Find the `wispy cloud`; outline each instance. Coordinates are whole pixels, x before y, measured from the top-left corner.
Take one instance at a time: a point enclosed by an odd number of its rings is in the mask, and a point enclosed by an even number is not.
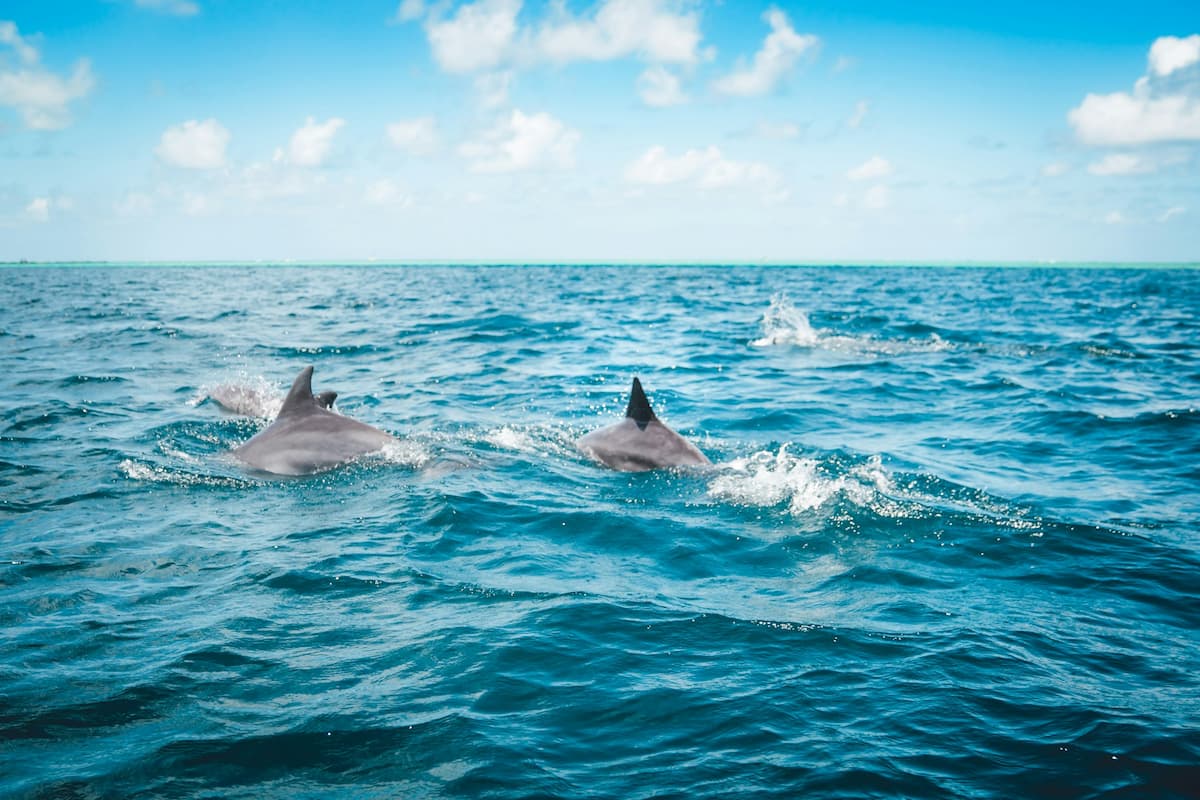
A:
[[[888,176],[894,171],[890,162],[879,155],[875,155],[863,163],[849,170],[845,175],[851,180],[858,181],[878,178]]]
[[[71,122],[69,104],[88,95],[95,84],[88,59],[80,59],[69,76],[64,77],[45,69],[40,63],[40,52],[22,37],[15,23],[8,21],[0,21],[0,45],[5,45],[16,54],[21,65],[15,68],[6,68],[4,60],[0,60],[0,106],[7,106],[17,110],[28,128],[38,130],[57,130],[67,127]]]
[[[774,89],[791,70],[800,57],[818,44],[818,37],[811,34],[799,34],[793,28],[786,14],[777,8],[772,7],[763,16],[772,29],[751,63],[714,82],[713,87],[718,93],[741,96],[751,96],[764,94]]]

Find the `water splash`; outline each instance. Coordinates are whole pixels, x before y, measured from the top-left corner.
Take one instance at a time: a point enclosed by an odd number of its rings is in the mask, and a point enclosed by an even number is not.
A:
[[[899,516],[903,510],[886,495],[894,491],[891,479],[883,467],[879,456],[874,456],[840,475],[834,474],[817,459],[797,456],[788,452],[788,445],[783,443],[776,452],[765,450],[722,464],[722,473],[709,482],[708,497],[745,506],[774,507],[786,504],[790,514],[798,516],[824,505],[836,497],[843,497],[856,505],[867,507],[886,516]]]
[[[807,315],[792,304],[785,293],[779,292],[772,296],[770,306],[764,314],[761,323],[763,335],[751,342],[752,346],[763,347],[782,345],[795,345],[807,347],[817,346],[820,339],[818,332],[812,327]]]

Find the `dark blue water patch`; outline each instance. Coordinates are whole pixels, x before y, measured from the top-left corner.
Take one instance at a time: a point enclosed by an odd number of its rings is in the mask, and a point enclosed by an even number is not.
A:
[[[1195,351],[1200,281],[1192,271],[1095,270],[675,268],[559,267],[5,270],[12,300],[0,312],[8,406],[0,422],[0,794],[18,796],[868,797],[1194,797],[1200,758],[1196,519],[1200,519]],[[400,435],[419,456],[376,459],[305,479],[247,473],[229,453],[264,423],[225,416],[201,398],[206,386],[242,380],[283,391],[308,363],[345,413]],[[578,435],[621,418],[631,377],[639,374],[660,417],[697,442],[713,467],[639,476],[605,471],[574,448]]]

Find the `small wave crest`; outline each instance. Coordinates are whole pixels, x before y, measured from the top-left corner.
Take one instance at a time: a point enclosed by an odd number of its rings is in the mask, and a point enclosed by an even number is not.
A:
[[[815,458],[798,456],[788,452],[788,445],[784,444],[775,452],[765,450],[721,464],[721,473],[709,483],[708,497],[744,506],[773,507],[785,504],[792,515],[799,515],[820,507],[838,497],[886,516],[897,516],[901,511],[896,503],[886,496],[893,491],[891,478],[883,467],[880,456],[873,456],[842,474],[836,474]]]

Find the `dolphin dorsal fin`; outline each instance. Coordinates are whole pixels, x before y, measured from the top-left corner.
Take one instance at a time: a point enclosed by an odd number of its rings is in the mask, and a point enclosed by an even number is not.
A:
[[[311,386],[313,367],[309,365],[301,371],[295,380],[279,412],[279,416],[315,407],[316,401],[312,393]]]
[[[626,417],[633,419],[641,430],[644,430],[649,423],[657,419],[642,388],[638,378],[634,377],[628,406],[626,412]]]
[[[314,398],[317,404],[322,407],[328,409],[332,409],[334,403],[338,395],[337,391],[327,390],[316,394]]]

